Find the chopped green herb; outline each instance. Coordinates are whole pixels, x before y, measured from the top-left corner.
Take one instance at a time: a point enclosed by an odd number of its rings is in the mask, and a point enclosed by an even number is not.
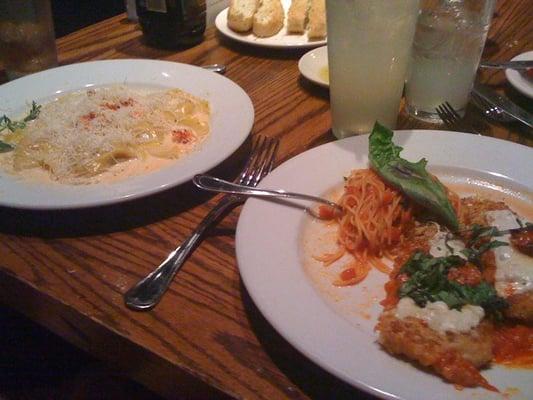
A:
[[[32,101],[32,107],[27,116],[23,120],[19,121],[12,121],[7,115],[3,115],[0,119],[0,132],[1,132],[7,129],[12,132],[18,129],[24,129],[29,121],[34,120],[40,115],[41,105],[37,105],[35,101]],[[4,142],[5,141],[0,140],[0,153],[11,151],[14,149],[14,146]]]
[[[24,118],[24,122],[27,122],[31,120],[34,120],[39,116],[42,105],[37,105],[35,101],[32,101],[32,107],[30,111],[29,115]]]
[[[2,141],[0,141],[0,153],[8,152],[14,150],[14,147],[9,144]]]
[[[480,265],[480,256],[487,251],[495,248],[509,245],[509,243],[501,241],[495,240],[491,240],[475,246],[461,250],[461,253],[471,262],[477,265]]]
[[[459,309],[466,304],[478,305],[484,308],[485,312],[497,317],[501,317],[501,312],[507,305],[506,301],[498,295],[494,288],[486,282],[482,282],[475,286],[463,285],[455,281],[448,280],[448,273],[451,268],[462,266],[466,262],[458,256],[436,257],[420,252],[415,252],[411,257],[402,267],[400,273],[408,275],[408,280],[401,285],[398,294],[400,298],[406,296],[412,298],[418,306],[423,307],[429,302],[443,301],[452,309]]]
[[[408,197],[430,211],[454,231],[458,230],[459,224],[456,214],[448,198],[444,185],[426,171],[427,160],[423,158],[414,164],[398,156],[403,149],[392,142],[393,132],[376,122],[369,139],[369,157],[372,168],[388,183],[398,188]]]
[[[487,237],[497,236],[499,231],[496,227],[490,226],[483,226],[476,224],[475,224],[470,228],[471,234],[471,240],[474,241],[478,240],[482,238]]]
[[[504,235],[499,229],[493,226],[481,226],[477,224],[471,226],[470,248],[463,249],[461,252],[469,261],[479,266],[481,265],[480,258],[482,254],[491,249],[503,246],[507,246],[510,245],[506,242],[492,239],[495,237]]]

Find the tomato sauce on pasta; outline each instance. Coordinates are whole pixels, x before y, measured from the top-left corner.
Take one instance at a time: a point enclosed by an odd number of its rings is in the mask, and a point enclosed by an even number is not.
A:
[[[321,207],[319,211],[323,218],[335,217],[339,226],[337,241],[340,249],[336,252],[314,257],[328,265],[339,259],[347,252],[353,255],[354,259],[344,270],[334,284],[340,286],[352,285],[362,281],[373,267],[384,273],[390,273],[390,269],[382,260],[383,256],[390,258],[389,251],[403,241],[405,232],[413,225],[413,209],[408,200],[397,190],[389,186],[371,169],[354,170],[346,179],[343,193],[338,202],[345,211],[340,215],[335,214],[326,206]]]

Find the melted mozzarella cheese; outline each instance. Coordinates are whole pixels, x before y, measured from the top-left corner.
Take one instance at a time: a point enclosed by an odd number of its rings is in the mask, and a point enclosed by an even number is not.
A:
[[[441,333],[448,332],[467,332],[478,325],[485,315],[483,308],[479,306],[471,305],[465,305],[460,310],[450,309],[443,301],[429,302],[422,308],[416,305],[413,299],[404,296],[398,303],[396,311],[396,318],[403,319],[407,317],[412,317],[420,319],[426,322],[430,328]]]
[[[495,287],[499,295],[503,297],[507,297],[513,294],[519,294],[533,289],[533,257],[528,256],[510,246],[503,246],[493,249],[496,264]],[[517,217],[512,211],[506,210],[499,210],[487,212],[487,219],[490,224],[501,230],[519,228],[520,224],[517,219]],[[509,243],[512,236],[508,234],[497,238],[499,240]]]
[[[463,254],[459,253],[466,248],[462,241],[455,239],[447,239],[448,232],[442,231],[438,231],[435,235],[429,242],[430,246],[430,254],[434,257],[446,257],[452,255],[456,255],[466,259],[466,258]]]

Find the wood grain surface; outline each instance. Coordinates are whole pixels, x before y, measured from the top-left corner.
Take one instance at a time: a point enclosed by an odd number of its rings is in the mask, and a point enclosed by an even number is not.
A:
[[[189,259],[161,303],[152,312],[138,313],[128,310],[123,303],[123,293],[164,259],[169,252],[191,232],[218,198],[197,191],[189,183],[153,196],[118,205],[73,211],[37,212],[0,208],[0,302],[18,310],[93,355],[127,372],[130,376],[166,397],[211,398],[233,397],[251,399],[372,398],[343,383],[310,362],[279,336],[255,308],[239,278],[234,251],[234,232],[239,210],[232,211],[210,234]],[[256,116],[252,134],[280,138],[279,162],[320,144],[333,140],[327,90],[315,86],[298,75],[297,61],[306,50],[274,50],[241,45],[223,37],[210,27],[202,44],[179,51],[158,50],[144,45],[140,28],[121,15],[66,36],[58,41],[60,64],[100,59],[137,58],[163,59],[197,65],[219,63],[227,64],[227,77],[241,86],[253,100]],[[484,59],[506,60],[533,48],[533,9],[531,0],[500,0],[490,32]],[[532,146],[532,133],[516,123],[504,125],[483,120],[477,110],[469,107],[466,118],[485,134]],[[481,78],[532,112],[532,103],[509,86],[502,71],[482,71]],[[211,172],[216,175],[231,180],[237,175],[249,150],[249,140],[237,152]],[[444,128],[423,124],[410,118],[402,110],[398,128]]]

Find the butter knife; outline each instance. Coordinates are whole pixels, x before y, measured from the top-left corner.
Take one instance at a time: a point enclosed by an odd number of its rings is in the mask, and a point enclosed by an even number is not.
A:
[[[532,128],[533,128],[533,115],[518,106],[506,97],[501,95],[489,87],[479,83],[475,83],[474,86],[473,92],[477,94],[485,100],[503,110],[507,114],[513,117],[519,121]]]
[[[533,68],[533,60],[524,60],[520,61],[497,62],[487,61],[483,61],[480,63],[480,67],[487,68],[506,69],[510,69],[521,70]]]

